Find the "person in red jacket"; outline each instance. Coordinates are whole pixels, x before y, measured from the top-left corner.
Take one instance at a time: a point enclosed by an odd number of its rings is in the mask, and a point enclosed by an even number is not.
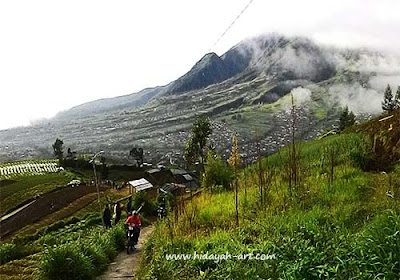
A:
[[[133,211],[131,215],[126,219],[125,224],[136,227],[140,227],[141,225],[141,221],[139,215],[137,211]]]
[[[125,223],[128,227],[128,235],[129,237],[132,233],[134,245],[135,244],[137,244],[140,233],[141,221],[139,215],[137,211],[133,211],[131,215],[126,219]]]

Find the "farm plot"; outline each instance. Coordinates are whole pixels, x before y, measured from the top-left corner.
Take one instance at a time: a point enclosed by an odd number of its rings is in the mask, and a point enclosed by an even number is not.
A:
[[[37,160],[33,161],[29,160],[27,161],[21,161],[5,163],[0,164],[0,179],[10,179],[16,176],[23,175],[35,175],[49,173],[54,173],[59,171],[58,162],[57,160]]]
[[[52,192],[47,193],[35,199],[34,203],[31,204],[14,215],[4,220],[0,221],[0,239],[11,235],[16,231],[28,225],[39,221],[46,216],[59,210],[67,206],[76,200],[88,194],[97,192],[95,186],[79,186],[74,188],[66,187],[58,189]],[[104,191],[104,188],[100,189]]]
[[[60,187],[66,186],[70,180],[77,178],[73,174],[67,171],[56,173],[48,173],[36,176],[24,175],[17,176],[12,179],[0,180],[0,215],[3,215],[17,208],[22,204],[33,198],[44,194]]]

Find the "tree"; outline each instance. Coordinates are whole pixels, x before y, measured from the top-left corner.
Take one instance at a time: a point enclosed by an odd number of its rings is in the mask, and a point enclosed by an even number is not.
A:
[[[186,144],[184,154],[185,159],[188,165],[193,165],[196,161],[197,157],[199,153],[198,149],[198,145],[195,145],[193,139],[194,138],[190,136]]]
[[[135,147],[130,150],[129,156],[133,157],[136,161],[139,167],[140,166],[143,164],[144,160],[144,155],[143,149],[135,146]]]
[[[234,172],[235,196],[235,200],[236,220],[236,225],[239,226],[239,222],[238,201],[238,183],[237,172],[239,168],[240,164],[240,156],[238,147],[238,143],[237,134],[235,133],[232,140],[232,151],[231,156],[228,160],[229,164],[233,170]]]
[[[192,127],[191,134],[186,145],[185,150],[185,158],[189,165],[194,164],[198,158],[202,166],[204,172],[204,165],[206,154],[206,149],[207,141],[212,132],[211,122],[207,119],[201,118],[194,122]]]
[[[346,128],[352,126],[355,122],[355,116],[353,112],[349,111],[348,107],[346,106],[342,112],[339,119],[340,123],[339,124],[339,130],[342,131]]]
[[[208,150],[207,154],[207,158],[205,167],[205,171],[203,176],[202,185],[204,187],[211,190],[216,186],[222,186],[223,189],[230,189],[230,183],[232,182],[233,178],[232,170],[225,164],[220,156],[214,155],[212,151]]]
[[[393,96],[392,91],[390,85],[387,85],[387,86],[384,93],[384,99],[382,102],[382,109],[387,112],[392,112],[395,108],[395,100],[393,100]]]
[[[394,100],[394,106],[395,108],[393,109],[397,110],[400,109],[400,86],[398,86]]]
[[[52,146],[53,147],[54,155],[58,158],[61,163],[63,159],[63,141],[57,138],[55,142]]]

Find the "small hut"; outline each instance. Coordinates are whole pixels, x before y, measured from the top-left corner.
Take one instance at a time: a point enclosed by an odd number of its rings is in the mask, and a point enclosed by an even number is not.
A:
[[[149,181],[144,178],[141,178],[141,179],[129,181],[128,184],[130,189],[130,193],[133,193],[145,191],[149,191],[153,189],[154,189],[154,187]]]

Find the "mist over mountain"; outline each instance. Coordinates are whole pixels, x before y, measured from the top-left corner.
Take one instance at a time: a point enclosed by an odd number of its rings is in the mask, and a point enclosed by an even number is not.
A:
[[[11,129],[0,131],[0,160],[7,160],[51,156],[51,145],[57,137],[62,138],[66,146],[83,153],[88,153],[101,149],[108,151],[108,157],[128,160],[127,155],[131,146],[136,145],[144,147],[148,161],[181,161],[181,152],[193,121],[199,117],[211,117],[216,128],[211,140],[223,155],[228,153],[232,131],[238,132],[243,151],[250,160],[254,152],[255,130],[262,135],[265,154],[274,151],[287,142],[287,122],[288,94],[292,92],[295,96],[299,117],[299,138],[308,139],[317,136],[322,130],[337,125],[337,118],[341,107],[348,106],[361,119],[381,112],[381,102],[385,86],[389,84],[394,88],[400,84],[400,60],[396,57],[364,49],[340,49],[320,46],[306,38],[298,37],[290,38],[275,34],[245,39],[220,56],[214,53],[205,54],[186,74],[166,85],[147,89],[128,95],[89,102],[59,113],[56,117],[47,122],[29,127]]]

